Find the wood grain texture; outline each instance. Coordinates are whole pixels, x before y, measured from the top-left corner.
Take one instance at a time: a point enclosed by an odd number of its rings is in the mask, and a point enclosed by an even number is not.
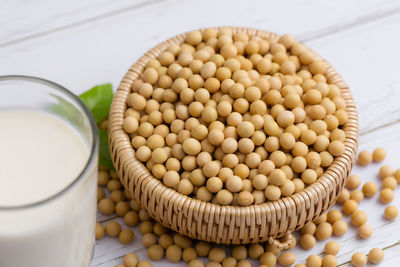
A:
[[[210,0],[203,1],[201,6],[195,1],[189,1],[169,0],[135,8],[114,16],[106,16],[102,19],[58,31],[11,45],[0,48],[0,74],[18,73],[45,77],[78,92],[90,87],[94,84],[111,81],[116,86],[122,78],[123,73],[145,52],[156,44],[172,36],[194,28],[219,25],[239,25],[269,30],[279,33],[289,32],[300,38],[305,38],[314,32],[335,30],[335,25],[352,22],[366,14],[374,14],[380,10],[391,10],[400,6],[400,2],[393,0],[377,1],[379,0],[353,1],[342,0],[331,2],[311,1],[307,0],[263,2],[252,0],[245,5],[239,0],[231,1],[231,8],[227,9],[222,0],[214,3]],[[27,16],[29,9],[24,14],[28,17],[41,17],[34,12],[39,12],[44,7],[40,5],[33,10],[31,16]],[[7,27],[0,27],[0,37],[6,34]],[[18,31],[25,32],[31,30],[21,26]],[[7,9],[1,9],[10,20]],[[73,17],[80,12],[71,12]],[[35,24],[34,19],[31,24]]]
[[[0,37],[0,47],[10,45],[27,40],[37,38],[67,29],[76,27],[83,24],[92,23],[105,18],[114,16],[158,2],[163,0],[137,0],[133,1],[127,0],[117,0],[113,1],[103,0],[87,0],[83,1],[79,0],[62,1],[42,0],[32,0],[30,1],[5,1],[0,10],[0,23],[4,32]]]
[[[283,1],[262,1],[253,0],[247,1],[245,5],[239,0],[230,1],[229,11],[224,1],[216,1],[208,0],[200,2],[194,1],[169,0],[163,10],[179,19],[169,20],[168,24],[160,25],[161,28],[182,26],[181,20],[185,21],[184,25],[194,28],[198,27],[213,26],[222,24],[246,26],[256,26],[267,23],[269,27],[284,32],[293,32],[295,18],[301,19],[303,25],[299,29],[299,34],[307,39],[325,35],[354,25],[379,18],[388,14],[399,12],[400,6],[397,0],[366,0],[361,4],[357,1],[340,0],[333,2],[311,2],[307,0]],[[99,21],[113,17],[119,17],[142,8],[166,0],[117,0],[113,1],[103,0],[84,0],[58,1],[44,0],[16,1],[4,0],[0,14],[0,23],[4,32],[0,37],[0,47],[10,45],[34,38],[37,38],[84,24],[95,24]],[[283,20],[290,18],[291,24]],[[247,18],[250,13],[252,17],[251,21]],[[279,14],[284,13],[284,18]],[[218,23],[210,25],[210,22]],[[185,31],[191,29],[186,27]]]
[[[395,0],[319,1],[302,0],[288,1],[250,1],[245,5],[239,0],[231,1],[229,8],[224,3],[207,0],[201,2],[171,0],[142,5],[144,1],[114,0],[59,1],[41,0],[21,1],[3,0],[0,9],[0,45],[0,74],[26,74],[44,77],[59,83],[78,93],[102,82],[112,82],[116,87],[128,68],[149,48],[171,36],[195,28],[219,25],[237,25],[255,27],[281,33],[290,32],[328,60],[342,75],[351,88],[359,113],[361,137],[359,149],[372,149],[378,146],[386,147],[389,159],[384,162],[398,168],[399,164],[397,155],[400,148],[400,109],[397,101],[400,96],[400,80],[398,64],[400,55],[397,51],[400,46],[399,31],[400,19],[399,10],[400,2]],[[382,217],[383,207],[375,198],[362,202],[361,209],[368,211],[369,223],[376,229],[372,239],[365,241],[358,240],[354,229],[338,240],[341,246],[339,262],[346,267],[353,251],[367,252],[372,247],[385,247],[385,262],[380,266],[391,267],[399,266],[400,252],[400,219],[388,224]],[[141,235],[135,228],[136,240],[128,246],[121,245],[117,240],[106,237],[97,244],[92,267],[112,267],[121,262],[122,255],[135,250],[142,259],[147,257],[140,240]],[[353,173],[361,175],[364,181],[371,180],[378,181],[376,175],[379,165],[372,165],[366,168],[355,167]],[[295,251],[300,263],[309,255],[321,253],[324,243],[320,241],[312,251],[305,251],[296,247]],[[154,266],[185,266],[185,264],[171,264],[165,260]],[[400,206],[399,188],[397,189],[394,204]],[[107,222],[114,217],[99,216],[99,220]]]

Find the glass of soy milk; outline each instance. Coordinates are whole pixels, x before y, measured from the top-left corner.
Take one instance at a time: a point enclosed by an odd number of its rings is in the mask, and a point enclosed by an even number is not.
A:
[[[96,124],[90,112],[76,96],[61,86],[39,78],[20,76],[1,76],[0,81],[0,267],[89,267],[93,253],[95,234],[98,151],[98,140]]]

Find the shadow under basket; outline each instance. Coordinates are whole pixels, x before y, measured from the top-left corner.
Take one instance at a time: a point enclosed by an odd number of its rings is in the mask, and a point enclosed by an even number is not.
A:
[[[267,242],[281,249],[287,249],[291,241],[291,232],[300,228],[318,217],[334,204],[351,171],[357,150],[358,136],[358,122],[356,108],[348,87],[333,67],[327,64],[326,74],[329,82],[338,86],[345,101],[348,121],[342,128],[346,133],[345,146],[345,151],[340,157],[336,157],[333,163],[315,183],[307,187],[303,191],[281,199],[244,207],[238,206],[224,206],[191,198],[165,186],[161,181],[155,178],[140,161],[135,158],[129,136],[125,133],[122,126],[125,112],[127,108],[127,98],[131,91],[131,85],[134,80],[140,77],[146,63],[152,59],[156,58],[172,43],[181,44],[184,40],[185,34],[180,34],[158,45],[149,51],[130,68],[124,77],[118,88],[112,104],[109,119],[109,141],[112,158],[115,167],[123,184],[147,212],[150,216],[163,225],[175,231],[192,238],[211,242],[227,244],[241,244]],[[231,27],[233,33],[241,32],[264,38],[278,39],[279,35],[265,31],[248,28]],[[310,50],[319,59],[323,59]]]

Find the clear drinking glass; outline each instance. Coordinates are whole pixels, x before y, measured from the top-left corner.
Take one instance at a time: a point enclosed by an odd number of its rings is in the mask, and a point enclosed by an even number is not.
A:
[[[39,78],[23,76],[0,76],[0,110],[18,108],[29,109],[47,112],[55,115],[61,118],[76,130],[82,138],[89,152],[88,160],[79,176],[74,178],[72,182],[60,191],[41,201],[17,206],[7,206],[0,204],[0,267],[20,267],[24,266],[37,267],[89,267],[93,253],[95,238],[98,150],[98,136],[96,123],[90,112],[80,99],[72,93],[58,84]],[[24,162],[20,162],[20,167],[24,169]],[[38,166],[39,169],[47,166]],[[37,155],[40,157],[40,151]]]

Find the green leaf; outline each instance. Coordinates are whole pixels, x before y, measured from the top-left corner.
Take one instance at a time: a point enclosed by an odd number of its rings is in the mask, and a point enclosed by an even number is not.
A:
[[[114,168],[111,158],[108,142],[108,135],[107,131],[99,129],[99,165],[102,166],[106,167],[109,169],[113,170]]]
[[[109,84],[98,85],[85,92],[79,96],[89,109],[94,117],[97,123],[101,122],[105,118],[108,116],[113,98],[113,94],[112,85],[108,83]],[[107,131],[99,129],[99,165],[106,167],[110,169],[114,169],[114,167],[111,158],[108,142],[108,135]]]
[[[110,108],[113,97],[112,85],[108,83],[109,84],[98,85],[85,92],[79,96],[81,100],[85,103],[90,110],[94,117],[97,123],[98,123],[109,115]]]

